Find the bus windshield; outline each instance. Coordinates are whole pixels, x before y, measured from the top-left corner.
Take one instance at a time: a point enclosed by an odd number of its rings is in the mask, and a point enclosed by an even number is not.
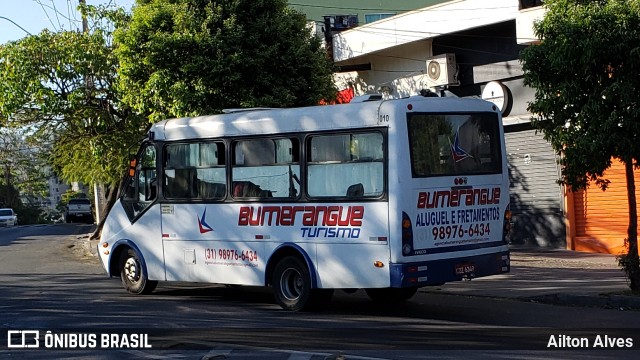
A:
[[[499,121],[496,113],[486,113],[460,114],[409,113],[407,117],[411,160],[413,177],[486,174],[499,174],[502,168],[501,155],[501,139]]]

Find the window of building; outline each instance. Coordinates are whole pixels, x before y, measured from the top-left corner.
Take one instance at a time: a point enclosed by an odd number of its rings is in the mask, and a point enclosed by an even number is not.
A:
[[[369,23],[373,22],[396,15],[395,13],[378,13],[376,14],[365,14],[365,23]]]

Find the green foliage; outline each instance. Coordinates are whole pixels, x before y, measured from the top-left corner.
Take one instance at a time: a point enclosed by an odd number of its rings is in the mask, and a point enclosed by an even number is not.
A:
[[[0,208],[8,207],[12,208],[16,211],[23,207],[22,201],[20,199],[18,190],[12,185],[0,184]]]
[[[545,5],[548,11],[542,21],[535,24],[536,35],[541,39],[541,43],[523,50],[522,57],[525,84],[535,88],[535,100],[529,104],[529,111],[535,115],[532,124],[543,132],[545,137],[561,155],[562,182],[574,189],[584,188],[592,180],[605,191],[609,181],[602,177],[605,170],[610,167],[612,158],[620,159],[624,163],[627,182],[629,214],[628,240],[625,241],[628,253],[618,259],[630,281],[631,290],[640,292],[640,264],[638,260],[637,219],[634,172],[640,156],[640,76],[640,0],[546,0]]]
[[[117,76],[117,62],[111,44],[111,33],[103,23],[116,21],[120,24],[125,23],[127,18],[122,10],[111,11],[104,8],[86,7],[95,27],[90,32],[63,31],[54,33],[47,30],[0,46],[0,112],[6,117],[0,120],[18,126],[27,126],[35,132],[30,136],[40,142],[53,144],[49,159],[56,173],[66,181],[78,181],[88,184],[99,182],[114,183],[118,182],[125,168],[129,147],[138,142],[148,126],[146,119],[134,113],[120,102],[120,95],[114,86]]]
[[[23,204],[20,198],[20,194],[17,188],[11,185],[0,184],[0,208],[8,207],[13,209],[18,217],[18,222],[23,225],[30,224],[35,224],[44,222],[43,215],[38,205]]]
[[[69,200],[73,199],[86,198],[87,196],[86,194],[69,189],[64,193],[61,196],[61,200],[59,204],[58,205],[61,211],[64,211],[64,208],[68,205],[69,201]]]
[[[320,41],[307,30],[305,16],[289,8],[285,0],[245,0],[207,1],[148,0],[138,1],[133,10],[132,21],[115,32],[121,75],[119,85],[125,102],[154,121],[170,117],[189,116],[220,112],[223,108],[248,107],[291,107],[318,104],[321,99],[335,96],[330,62],[320,45]]]
[[[611,157],[637,161],[640,150],[640,76],[640,0],[587,1],[567,0],[544,1],[548,11],[544,19],[535,25],[536,35],[543,39],[539,45],[528,47],[521,54],[525,76],[525,84],[536,89],[535,100],[529,106],[529,111],[535,115],[533,125],[541,130],[557,151],[562,151],[563,182],[576,189],[585,187],[589,180],[596,181],[602,188],[606,188],[608,182],[602,178],[602,172],[611,165]]]
[[[640,278],[640,259],[638,256],[634,256],[631,252],[626,254],[618,255],[617,257],[618,263],[629,279],[636,279]],[[629,243],[628,239],[625,239],[625,245],[628,249]],[[637,293],[640,293],[639,289],[635,289],[634,290],[632,286],[632,290]]]
[[[23,129],[0,127],[0,178],[2,183],[16,187],[24,197],[35,199],[45,196],[47,192],[47,163],[46,154],[49,149],[46,144],[30,142],[28,132]]]
[[[18,221],[20,225],[39,224],[46,223],[45,215],[42,210],[36,205],[29,205],[14,209],[18,217]]]

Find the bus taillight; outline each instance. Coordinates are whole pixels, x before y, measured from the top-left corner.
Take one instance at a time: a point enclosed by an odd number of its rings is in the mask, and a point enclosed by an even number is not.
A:
[[[413,234],[412,230],[411,221],[407,213],[402,212],[402,255],[406,256],[410,255],[413,251]]]
[[[511,228],[511,224],[512,214],[510,210],[510,205],[508,205],[506,211],[505,209],[504,217],[503,238],[504,239],[502,239],[504,243],[508,243],[509,241],[509,237]]]

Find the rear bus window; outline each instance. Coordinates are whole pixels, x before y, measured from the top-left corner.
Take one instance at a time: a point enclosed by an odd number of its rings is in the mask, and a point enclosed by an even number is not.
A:
[[[408,115],[408,131],[413,177],[443,176],[452,175],[496,174],[501,172],[502,167],[501,156],[501,140],[499,128],[499,120],[496,113],[451,114],[433,114],[415,113]]]

